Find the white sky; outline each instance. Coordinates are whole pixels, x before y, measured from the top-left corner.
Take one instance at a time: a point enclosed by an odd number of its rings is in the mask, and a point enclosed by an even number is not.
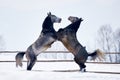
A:
[[[106,25],[107,24],[111,26],[114,29],[120,28],[120,0],[42,0],[0,0],[0,36],[1,34],[4,38],[6,45],[6,50],[24,50],[37,39],[41,31],[41,26],[44,19],[47,15],[47,12],[51,11],[54,14],[62,18],[62,23],[58,24],[57,25],[56,23],[54,28],[57,30],[62,27],[66,27],[66,26],[71,23],[67,20],[68,16],[75,16],[82,17],[84,20],[81,25],[77,33],[77,38],[78,36],[79,41],[82,45],[86,46],[88,50],[94,50],[96,44],[94,43],[96,42],[95,40],[97,32],[97,31],[102,25]]]

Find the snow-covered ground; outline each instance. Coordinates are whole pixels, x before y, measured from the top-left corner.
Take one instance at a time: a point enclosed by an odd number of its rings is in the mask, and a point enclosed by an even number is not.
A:
[[[97,73],[93,73],[85,72],[87,73],[75,72],[54,72],[51,70],[70,70],[79,69],[78,65],[77,65],[73,62],[37,62],[33,68],[33,70],[31,71],[26,71],[26,63],[24,63],[22,68],[17,68],[15,67],[15,63],[0,63],[0,80],[120,80],[120,74],[111,74]],[[115,72],[120,72],[120,64],[92,64],[88,63],[86,64],[87,66],[87,71],[98,71]]]
[[[26,62],[23,63],[23,67],[21,69],[20,67],[16,68],[16,66],[14,62],[1,62],[0,65],[0,80],[120,80],[120,74],[116,74],[96,73],[87,72],[83,73],[77,71],[75,72],[53,72],[53,70],[74,70],[79,69],[78,65],[76,63],[72,62],[37,62],[34,66],[32,70],[33,71],[27,71],[26,68]],[[87,68],[86,66],[87,71],[92,71],[109,72],[116,72],[120,73],[120,64],[98,64],[86,63]],[[14,60],[15,57],[11,55],[7,55],[1,54],[0,57],[0,61],[3,60]]]

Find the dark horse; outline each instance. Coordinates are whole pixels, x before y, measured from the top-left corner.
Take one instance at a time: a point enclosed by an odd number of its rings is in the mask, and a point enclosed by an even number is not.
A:
[[[88,53],[85,48],[85,47],[82,46],[78,41],[76,35],[76,33],[80,25],[83,20],[84,19],[70,16],[68,19],[68,21],[69,19],[72,23],[66,27],[62,29],[62,28],[58,30],[57,34],[58,38],[58,40],[62,42],[65,47],[74,55],[74,60],[79,66],[80,68],[80,72],[81,71],[85,72],[86,71],[85,67],[86,67],[85,63],[89,55],[90,56],[91,56],[94,61],[96,58],[101,59],[103,58],[103,53],[99,51],[101,50],[95,50],[93,53],[89,54]]]
[[[29,46],[26,52],[19,52],[16,56],[16,66],[18,66],[18,65],[22,67],[22,61],[24,54],[26,54],[27,62],[27,70],[31,70],[37,59],[37,57],[40,53],[44,51],[48,48],[52,46],[50,45],[55,42],[57,39],[56,31],[55,31],[53,27],[53,23],[60,23],[61,22],[61,18],[55,17],[57,16],[50,14],[52,13],[48,13],[48,15],[45,19],[42,26],[42,30],[40,35],[38,39],[31,45]]]

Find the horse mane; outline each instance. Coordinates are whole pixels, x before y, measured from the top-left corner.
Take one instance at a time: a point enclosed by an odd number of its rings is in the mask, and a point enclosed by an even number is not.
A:
[[[48,16],[47,16],[44,21],[42,25],[42,31],[43,33],[50,32],[55,32],[54,28],[53,27],[53,22],[52,22],[50,17]]]
[[[83,21],[81,19],[77,20],[77,21],[72,23],[65,28],[66,29],[70,29],[75,31],[75,33],[76,33],[80,25],[80,23]]]

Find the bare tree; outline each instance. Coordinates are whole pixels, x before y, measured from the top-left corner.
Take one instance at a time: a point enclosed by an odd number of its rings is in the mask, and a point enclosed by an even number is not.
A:
[[[97,39],[98,45],[100,48],[101,49],[105,52],[107,52],[109,55],[109,59],[111,63],[112,61],[112,57],[109,52],[111,52],[113,49],[113,43],[112,45],[113,41],[113,33],[112,29],[110,25],[104,25],[101,27],[100,28],[98,31],[98,36],[97,37],[98,41]]]
[[[114,32],[114,41],[115,45],[114,43],[115,48],[115,52],[120,52],[120,28],[118,29]],[[120,62],[120,54],[117,54],[116,57],[116,62]]]

